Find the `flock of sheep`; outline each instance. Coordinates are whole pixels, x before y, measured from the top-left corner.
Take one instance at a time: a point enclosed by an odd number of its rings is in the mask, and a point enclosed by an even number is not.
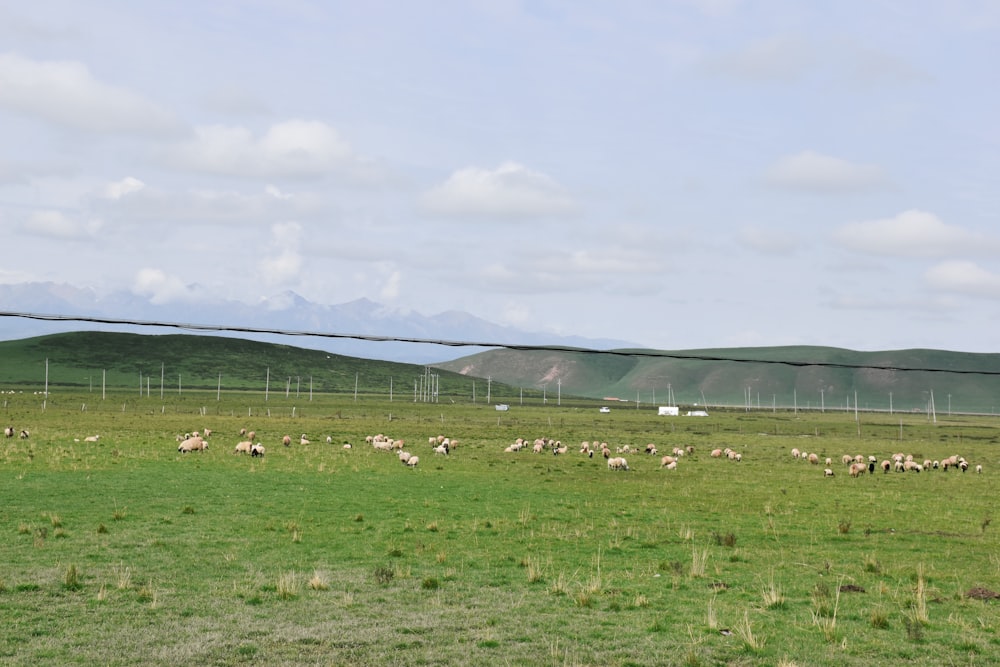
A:
[[[850,476],[856,478],[866,473],[872,474],[879,468],[883,473],[896,472],[921,472],[940,469],[946,472],[951,467],[966,473],[971,464],[962,456],[953,455],[942,460],[932,460],[928,459],[918,462],[912,454],[895,453],[889,458],[879,461],[878,457],[871,455],[867,457],[861,454],[852,455],[844,454],[841,458],[842,465],[846,465]],[[817,466],[820,462],[820,457],[815,453],[803,452],[794,447],[791,451],[792,457]],[[824,458],[825,467],[823,472],[826,477],[835,477],[832,457]],[[976,473],[983,473],[983,466],[978,463],[974,468]]]
[[[956,455],[940,460],[917,461],[912,454],[896,453],[880,461],[875,455],[845,454],[840,459],[851,477],[858,477],[866,473],[873,474],[876,470],[919,473],[923,471],[957,469],[964,473],[971,466],[964,457]],[[630,470],[628,461],[622,454],[641,454],[655,456],[659,453],[656,444],[650,443],[643,448],[627,445],[616,446],[614,453],[607,442],[583,441],[579,449],[580,453],[592,459],[597,453],[606,460],[608,469],[616,471]],[[375,451],[395,452],[400,462],[411,469],[419,464],[419,457],[405,450],[405,441],[380,434],[366,436],[365,440]],[[530,450],[537,454],[548,452],[554,455],[566,454],[569,448],[559,440],[547,437],[540,437],[533,440],[518,438],[504,449],[505,454]],[[210,428],[200,433],[196,431],[177,436],[179,453],[207,450]],[[241,429],[239,434],[242,439],[235,446],[234,453],[260,457],[265,456],[265,447],[259,442],[255,442],[257,433],[253,430]],[[791,454],[793,458],[813,465],[826,464],[822,474],[827,477],[834,477],[833,459],[793,448]],[[675,471],[684,456],[694,454],[695,447],[673,447],[671,453],[660,457],[660,467]],[[428,437],[428,444],[435,455],[449,456],[458,441],[443,435]],[[728,447],[713,449],[709,457],[742,462],[742,454]],[[280,441],[287,448],[293,444],[292,436],[284,435]],[[4,429],[5,437],[13,437],[16,432],[12,426]],[[311,444],[304,432],[297,441],[302,445]],[[86,437],[86,442],[97,442],[99,435]],[[984,467],[980,464],[974,467],[975,473],[982,473]],[[28,438],[28,430],[22,430],[19,437]],[[344,443],[342,447],[346,450],[352,449],[352,444]],[[326,436],[326,443],[332,443],[332,437]]]

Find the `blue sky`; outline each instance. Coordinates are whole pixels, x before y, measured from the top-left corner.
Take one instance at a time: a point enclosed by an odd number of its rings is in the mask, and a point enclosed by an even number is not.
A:
[[[993,2],[667,0],[656,2],[517,1],[327,2],[275,0],[200,2],[0,2],[0,221],[5,237],[0,283],[48,281],[138,294],[160,304],[234,299],[280,311],[287,290],[329,305],[366,297],[392,308],[429,314],[454,309],[527,330],[630,340],[661,349],[807,344],[874,350],[921,347],[995,353],[1000,299],[1000,131],[996,65],[1000,60],[1000,4]]]

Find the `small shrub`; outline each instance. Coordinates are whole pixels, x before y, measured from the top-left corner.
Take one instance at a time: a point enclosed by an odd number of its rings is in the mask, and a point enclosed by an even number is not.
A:
[[[695,548],[692,553],[692,562],[689,574],[693,578],[700,578],[705,576],[708,557],[708,550],[703,550],[700,552]]]
[[[838,532],[841,534],[847,534],[850,530],[852,525],[850,519],[841,519],[838,523]]]
[[[97,529],[97,533],[100,534],[104,534],[108,533],[108,530],[104,523],[100,523]]]
[[[358,513],[354,518],[354,522],[363,522],[364,520],[363,514]]]
[[[395,575],[395,571],[393,567],[380,566],[375,568],[373,575],[376,582],[382,585],[386,585],[392,581]]]
[[[745,612],[743,620],[736,623],[734,627],[734,632],[741,640],[748,651],[757,653],[763,650],[766,640],[763,636],[755,635],[752,629],[752,626],[749,620],[748,612]]]
[[[195,513],[195,509],[192,506],[188,505],[189,506],[184,506],[181,511],[182,511],[182,514],[186,514],[190,515]]]
[[[421,588],[427,590],[434,590],[438,589],[440,585],[438,580],[433,577],[427,577],[422,580],[421,584]]]

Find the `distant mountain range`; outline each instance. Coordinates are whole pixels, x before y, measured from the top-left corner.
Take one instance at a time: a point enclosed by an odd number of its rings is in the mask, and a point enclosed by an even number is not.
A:
[[[503,345],[549,345],[598,349],[641,347],[634,342],[530,332],[495,324],[461,311],[447,311],[432,315],[390,308],[364,298],[334,306],[314,303],[289,290],[253,305],[227,300],[211,302],[157,304],[131,292],[121,291],[102,296],[91,289],[64,284],[36,282],[0,285],[0,311],[86,318],[233,327],[225,335],[323,350],[342,355],[419,364],[429,364],[454,359],[456,350],[469,355],[489,348],[484,347],[372,340],[360,338],[396,338],[425,341],[492,343]],[[42,321],[17,317],[0,317],[0,340],[11,340],[67,331],[128,331],[138,333],[176,333],[178,328],[142,327],[79,321]],[[305,332],[360,337],[297,337],[264,333],[239,332],[239,329]]]

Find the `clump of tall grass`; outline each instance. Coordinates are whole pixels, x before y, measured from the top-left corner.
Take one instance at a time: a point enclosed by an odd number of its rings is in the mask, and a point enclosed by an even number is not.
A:
[[[926,595],[926,580],[924,574],[924,569],[922,564],[918,564],[916,575],[916,584],[912,609],[913,620],[921,624],[925,624],[929,623],[929,618]]]
[[[299,583],[297,575],[293,572],[288,572],[279,575],[277,582],[276,590],[279,598],[283,600],[290,600],[298,597],[299,591]]]
[[[748,612],[745,612],[742,621],[738,621],[734,627],[734,632],[742,641],[746,649],[754,653],[762,651],[766,642],[766,638],[760,635],[754,634]]]
[[[120,564],[111,568],[115,579],[116,587],[120,590],[128,589],[131,585],[132,571],[130,567]]]
[[[715,631],[719,629],[719,625],[717,613],[715,606],[716,595],[713,595],[708,601],[706,615],[706,624],[709,630]]]
[[[874,554],[866,554],[864,557],[863,568],[865,572],[874,573],[881,573],[881,565]]]
[[[327,575],[319,571],[315,571],[308,582],[308,587],[312,590],[324,591],[329,589],[329,579]]]
[[[708,557],[710,552],[706,549],[699,552],[697,548],[694,548],[692,554],[692,563],[689,573],[692,578],[700,578],[705,576]]]
[[[764,587],[762,591],[762,595],[764,607],[768,609],[777,609],[784,608],[786,604],[785,596],[780,585],[775,583],[773,572],[772,571],[770,579]]]
[[[64,587],[68,590],[79,590],[82,586],[79,572],[75,564],[70,564],[65,571],[63,581]]]
[[[836,592],[832,609],[829,607],[827,601],[818,602],[817,597],[814,592],[814,606],[817,608],[812,611],[813,624],[819,628],[827,642],[834,642],[837,637],[836,629],[837,627],[837,616],[839,608],[840,586],[838,586]],[[830,594],[824,590],[826,597]],[[817,592],[820,586],[817,586]]]

